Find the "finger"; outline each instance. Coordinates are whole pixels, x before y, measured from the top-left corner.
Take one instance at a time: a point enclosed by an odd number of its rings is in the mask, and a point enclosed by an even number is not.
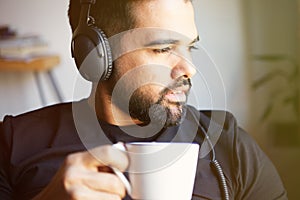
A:
[[[91,149],[85,152],[78,153],[74,154],[70,157],[71,162],[79,162],[87,167],[91,167],[96,169],[100,166],[111,166],[117,168],[122,171],[125,171],[128,166],[128,158],[126,153],[110,145],[104,145],[106,146],[102,146]]]
[[[68,193],[72,193],[75,185],[77,189],[79,187],[82,187],[88,188],[91,190],[99,191],[114,194],[119,196],[124,197],[126,193],[124,185],[116,175],[104,172],[100,172],[94,171],[82,166],[71,166],[73,167],[69,167],[68,171],[65,175],[65,180],[64,184],[66,189],[67,189]]]
[[[106,145],[100,147],[89,150],[90,154],[86,156],[88,157],[93,156],[95,161],[96,160],[97,160],[104,164],[106,166],[111,166],[117,168],[122,171],[125,171],[128,166],[129,163],[127,155],[125,152],[120,150],[116,148],[111,145]],[[97,161],[95,164],[97,165]]]
[[[124,186],[120,179],[114,174],[109,173],[97,172],[88,172],[90,173],[86,173],[84,178],[83,179],[83,184],[86,185],[89,189],[115,194],[119,196],[123,197],[126,195],[126,191]]]
[[[70,199],[75,200],[100,200],[98,199],[107,200],[121,200],[123,197],[116,194],[110,193],[105,192],[101,191],[92,190],[87,187],[83,187],[82,185],[74,185],[69,191]]]

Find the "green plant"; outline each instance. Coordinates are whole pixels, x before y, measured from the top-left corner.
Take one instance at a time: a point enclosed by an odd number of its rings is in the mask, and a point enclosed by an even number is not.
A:
[[[260,78],[253,83],[252,88],[256,90],[272,80],[277,77],[282,77],[286,80],[288,84],[288,88],[281,89],[281,90],[277,90],[275,94],[271,97],[267,105],[262,114],[261,118],[264,122],[271,114],[274,109],[275,105],[279,101],[285,106],[290,105],[292,106],[298,121],[300,120],[300,111],[299,107],[300,101],[299,97],[300,87],[300,81],[299,66],[297,60],[294,59],[286,55],[275,55],[271,54],[269,55],[254,55],[252,59],[256,61],[267,62],[280,62],[284,61],[289,63],[290,70],[277,69],[277,68],[270,71]],[[280,100],[279,96],[284,92],[283,90],[289,90],[290,92]]]

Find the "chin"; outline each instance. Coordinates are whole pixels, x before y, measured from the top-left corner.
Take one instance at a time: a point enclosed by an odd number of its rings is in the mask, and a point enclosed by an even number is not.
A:
[[[161,126],[166,127],[176,126],[182,123],[186,113],[186,108],[185,104],[181,104],[175,105],[164,106],[160,104],[155,104],[155,106],[152,106],[150,110],[149,111],[150,118],[152,123],[157,124]]]
[[[168,110],[167,115],[168,113],[167,121],[166,119],[165,127],[176,126],[180,124],[181,124],[185,117],[186,113],[186,105],[181,105],[176,108],[178,109],[171,108],[173,109]]]

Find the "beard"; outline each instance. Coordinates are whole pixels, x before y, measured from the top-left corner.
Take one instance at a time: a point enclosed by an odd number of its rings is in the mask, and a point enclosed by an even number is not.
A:
[[[150,96],[148,90],[139,89],[134,92],[131,97],[129,103],[129,113],[132,118],[137,119],[145,124],[154,123],[152,124],[157,124],[164,127],[168,127],[178,125],[182,122],[185,116],[186,112],[186,100],[189,91],[191,87],[191,83],[190,79],[184,76],[181,76],[175,80],[172,84],[165,88],[159,93],[159,97],[156,101]],[[185,95],[185,100],[175,101],[170,100],[166,95],[171,94],[175,91],[179,91]]]

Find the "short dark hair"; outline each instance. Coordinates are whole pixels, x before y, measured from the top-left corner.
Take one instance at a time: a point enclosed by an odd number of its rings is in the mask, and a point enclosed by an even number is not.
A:
[[[95,4],[91,6],[90,14],[95,20],[95,25],[99,28],[103,30],[108,37],[120,32],[128,30],[134,27],[134,18],[132,12],[132,5],[138,3],[143,0],[97,0]],[[68,14],[72,32],[74,32],[78,24],[79,19],[80,15],[80,0],[70,0]]]
[[[109,37],[115,34],[134,28],[135,24],[135,19],[133,13],[133,6],[136,6],[138,4],[143,3],[147,1],[152,1],[150,0],[96,0],[96,2],[93,6],[92,4],[90,14],[95,20],[95,25],[103,31]],[[74,32],[78,24],[79,19],[80,15],[80,0],[70,0],[68,14],[72,32]],[[192,0],[184,0],[184,2],[192,2]]]

